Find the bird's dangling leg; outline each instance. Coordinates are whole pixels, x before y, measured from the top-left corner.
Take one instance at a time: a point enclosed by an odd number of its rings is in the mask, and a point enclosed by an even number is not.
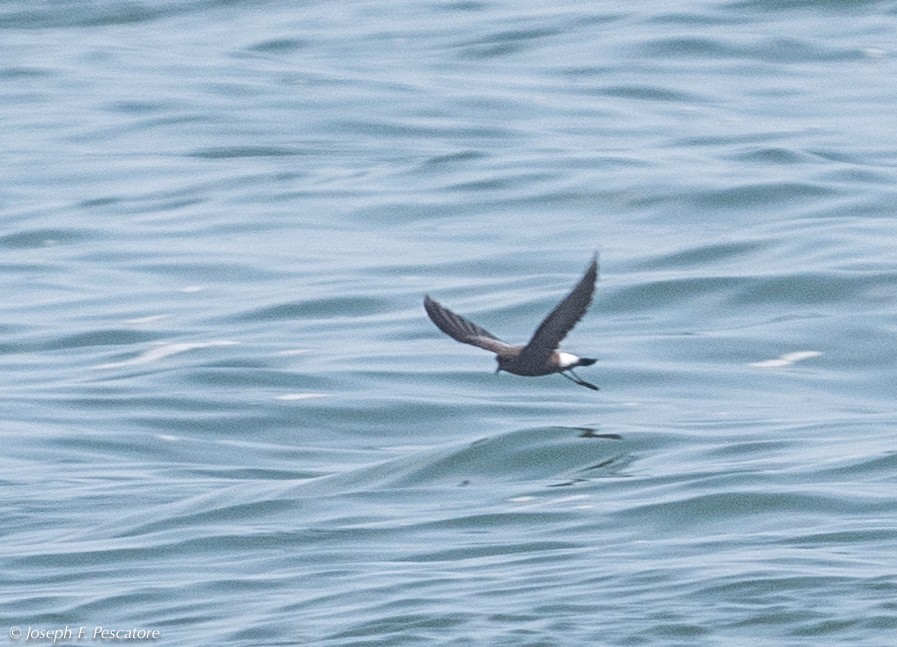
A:
[[[573,372],[573,371],[569,369],[564,372],[560,372],[561,375],[575,383],[586,387],[593,390],[599,390],[599,387],[585,381]],[[566,374],[570,372],[570,375]]]

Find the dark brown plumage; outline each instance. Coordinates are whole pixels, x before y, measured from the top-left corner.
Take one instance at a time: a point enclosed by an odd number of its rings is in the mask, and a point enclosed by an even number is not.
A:
[[[582,317],[590,306],[598,274],[597,253],[582,278],[572,290],[541,323],[527,345],[510,345],[483,328],[446,308],[425,294],[424,307],[429,317],[440,330],[457,341],[495,352],[499,370],[523,376],[538,376],[558,373],[579,384],[595,390],[599,388],[578,377],[572,369],[581,366],[589,366],[595,363],[596,359],[582,358],[558,350],[558,345]]]

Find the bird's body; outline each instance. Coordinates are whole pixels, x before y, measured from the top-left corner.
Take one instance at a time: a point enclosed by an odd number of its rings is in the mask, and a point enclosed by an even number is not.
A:
[[[501,340],[483,328],[446,308],[426,295],[424,299],[424,307],[429,317],[439,329],[457,341],[495,352],[499,370],[522,376],[540,376],[558,373],[579,384],[595,390],[595,386],[580,379],[571,369],[581,366],[589,366],[595,363],[596,359],[582,358],[558,350],[558,345],[585,313],[591,302],[598,273],[597,254],[583,276],[574,288],[542,322],[526,345],[511,345]]]

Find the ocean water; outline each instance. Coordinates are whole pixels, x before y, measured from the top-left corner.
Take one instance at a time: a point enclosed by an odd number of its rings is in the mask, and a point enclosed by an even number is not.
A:
[[[11,0],[0,5],[0,435],[0,634],[12,644],[593,646],[598,645],[889,645],[897,642],[897,255],[897,2],[887,1],[492,2],[131,0],[57,1]],[[562,378],[496,375],[490,355],[444,337],[424,315],[424,292],[511,342],[521,343],[581,274],[595,250],[602,258],[594,306],[562,347],[600,361],[579,373],[602,390],[590,392]]]

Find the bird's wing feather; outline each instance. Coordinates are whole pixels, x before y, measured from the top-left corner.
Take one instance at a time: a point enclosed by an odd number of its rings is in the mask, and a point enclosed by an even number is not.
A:
[[[539,367],[544,366],[553,351],[557,349],[559,344],[586,312],[591,303],[598,274],[598,258],[596,254],[583,276],[572,290],[541,323],[530,340],[518,356],[518,363]]]
[[[443,332],[457,341],[479,347],[497,353],[507,352],[512,346],[502,341],[483,328],[463,317],[451,311],[426,295],[424,301],[424,307],[431,321]]]

